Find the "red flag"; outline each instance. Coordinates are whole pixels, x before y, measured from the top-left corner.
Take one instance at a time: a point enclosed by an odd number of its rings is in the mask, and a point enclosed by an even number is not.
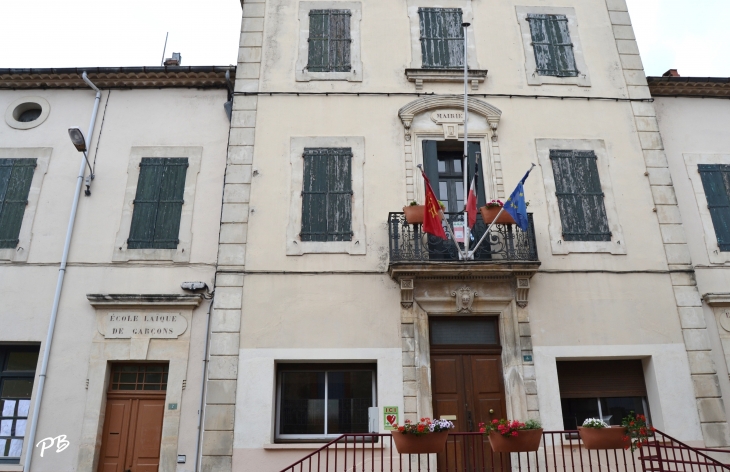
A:
[[[447,239],[444,229],[441,222],[441,207],[431,187],[429,180],[422,170],[422,174],[425,181],[425,206],[423,227],[423,231],[443,239]]]
[[[468,227],[471,228],[475,225],[477,212],[477,199],[475,185],[475,178],[473,178],[470,187],[466,205],[466,210],[468,217]]]

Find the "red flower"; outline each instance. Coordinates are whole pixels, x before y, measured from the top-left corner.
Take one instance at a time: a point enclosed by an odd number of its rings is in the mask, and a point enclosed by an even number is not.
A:
[[[417,427],[417,431],[419,432],[423,432],[425,428],[425,426],[421,424],[420,423]]]
[[[516,437],[518,436],[518,432],[517,431],[513,431],[511,434],[511,436]]]
[[[398,431],[402,432],[405,431],[405,427],[403,426],[399,426],[398,429]]]

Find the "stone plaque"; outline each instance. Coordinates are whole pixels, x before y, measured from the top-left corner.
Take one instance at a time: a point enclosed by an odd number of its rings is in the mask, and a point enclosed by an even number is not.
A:
[[[122,312],[107,314],[99,317],[98,326],[99,332],[108,339],[141,338],[177,338],[187,330],[187,320],[179,313]]]
[[[726,308],[720,312],[719,317],[719,322],[723,329],[726,331],[730,332],[730,309]]]
[[[450,123],[454,123],[463,124],[464,120],[464,112],[456,110],[437,110],[431,114],[431,120],[438,124]]]

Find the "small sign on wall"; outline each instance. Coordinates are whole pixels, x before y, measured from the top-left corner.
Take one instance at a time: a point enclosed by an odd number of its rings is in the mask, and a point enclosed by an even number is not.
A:
[[[396,430],[399,422],[399,417],[398,406],[383,406],[384,424],[384,430]]]

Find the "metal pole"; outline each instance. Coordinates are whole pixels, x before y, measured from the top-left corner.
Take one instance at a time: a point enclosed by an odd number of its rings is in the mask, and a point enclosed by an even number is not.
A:
[[[206,320],[206,338],[203,363],[203,370],[201,386],[201,397],[198,424],[198,432],[196,442],[196,452],[194,472],[199,472],[202,453],[202,445],[203,423],[205,408],[205,402],[207,394],[207,381],[209,357],[210,334],[210,322],[212,307],[214,300],[215,293],[214,290],[210,302]]]
[[[30,468],[32,459],[40,409],[52,342],[64,280],[68,256],[79,199],[84,177],[87,158],[84,152],[81,159],[72,207],[69,219],[62,257],[61,261],[47,335],[44,346],[44,350],[33,409],[29,432],[23,471],[30,472]],[[85,137],[87,150],[89,148],[96,119],[101,96],[101,91],[91,83],[84,72],[81,78],[96,91],[95,101],[88,132]]]
[[[464,191],[463,196],[464,202],[463,227],[464,243],[464,253],[463,255],[465,259],[470,259],[469,250],[469,245],[470,233],[468,225],[468,217],[466,209],[466,204],[468,197],[468,134],[468,65],[467,60],[468,56],[467,45],[467,29],[470,23],[463,23],[464,45],[464,137],[463,170],[463,179]]]

